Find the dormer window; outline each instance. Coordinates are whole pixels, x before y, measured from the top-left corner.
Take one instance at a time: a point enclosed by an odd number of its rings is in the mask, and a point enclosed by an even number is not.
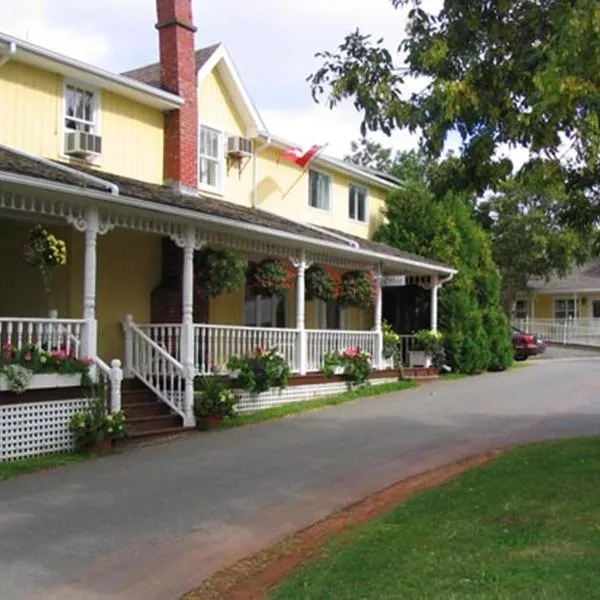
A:
[[[223,184],[224,160],[223,140],[224,136],[222,131],[201,125],[199,135],[200,135],[199,152],[199,181],[200,187],[208,188],[213,191],[220,192]]]
[[[99,123],[98,96],[96,92],[77,85],[67,84],[65,88],[65,129],[68,131],[79,131],[99,135]]]

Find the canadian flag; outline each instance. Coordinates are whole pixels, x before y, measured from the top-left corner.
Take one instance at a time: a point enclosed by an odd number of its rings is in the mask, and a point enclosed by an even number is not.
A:
[[[307,151],[297,147],[289,149],[282,153],[281,158],[288,159],[304,169],[325,147],[325,145],[313,145]]]

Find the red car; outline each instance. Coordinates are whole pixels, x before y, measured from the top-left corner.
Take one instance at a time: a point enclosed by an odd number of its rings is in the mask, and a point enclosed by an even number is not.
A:
[[[542,340],[536,335],[524,332],[517,329],[513,328],[512,342],[515,355],[515,360],[520,361],[527,360],[528,357],[542,354],[546,351],[546,346]]]

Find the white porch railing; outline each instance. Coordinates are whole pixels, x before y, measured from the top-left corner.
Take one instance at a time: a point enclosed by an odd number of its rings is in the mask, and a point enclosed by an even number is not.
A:
[[[174,411],[186,419],[186,411],[184,394],[186,379],[183,365],[179,362],[138,327],[131,322],[126,322],[124,325],[128,350],[128,369],[150,389],[166,404]]]
[[[377,333],[373,331],[349,331],[327,330],[306,330],[307,342],[307,371],[312,372],[321,370],[325,354],[331,352],[345,349],[351,347],[357,347],[370,353],[373,358],[376,354],[377,342]]]
[[[297,342],[298,332],[294,329],[270,328],[196,324],[194,328],[194,353],[197,372],[201,374],[210,373],[213,366],[223,367],[231,357],[242,357],[251,354],[259,347],[270,349],[275,348],[282,353],[294,372],[298,369],[297,352]]]
[[[142,325],[137,325],[138,328],[178,361],[181,362],[181,336],[182,326],[179,324],[146,324]]]
[[[563,344],[583,345],[596,347],[600,347],[600,319],[579,318],[575,319],[558,320],[556,319],[522,319],[513,321],[513,326],[525,332],[537,335],[544,341],[553,342]]]
[[[48,350],[62,350],[68,354],[80,358],[81,336],[85,321],[76,319],[0,317],[0,344],[4,346],[9,343],[18,350],[29,344],[33,344]]]
[[[120,411],[122,406],[122,389],[123,371],[121,367],[121,361],[118,359],[114,359],[109,367],[100,357],[94,357],[93,359],[96,370],[96,380],[98,385],[104,394],[110,414],[114,414]]]

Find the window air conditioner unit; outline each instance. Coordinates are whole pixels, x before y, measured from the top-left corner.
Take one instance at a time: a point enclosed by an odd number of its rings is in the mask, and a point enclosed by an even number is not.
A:
[[[93,134],[81,131],[70,131],[65,134],[65,147],[64,151],[66,155],[87,158],[92,156],[101,154],[101,137]]]
[[[234,157],[246,157],[252,155],[252,140],[238,136],[230,136],[227,141],[227,155]]]

